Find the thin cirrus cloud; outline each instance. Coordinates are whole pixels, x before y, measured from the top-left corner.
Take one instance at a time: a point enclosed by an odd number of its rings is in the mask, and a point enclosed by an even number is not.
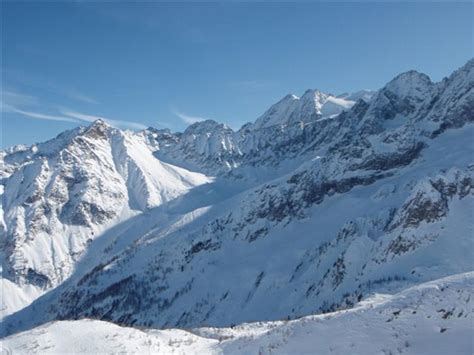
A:
[[[171,109],[172,113],[178,117],[185,123],[190,125],[191,124],[202,121],[209,120],[209,118],[205,118],[205,117],[191,115],[185,114],[175,109]]]
[[[63,91],[63,94],[68,97],[77,101],[78,101],[90,104],[98,104],[98,101],[93,98],[88,96],[73,89],[71,89]]]
[[[37,120],[56,121],[65,122],[81,124],[85,122],[89,123],[101,119],[106,122],[115,127],[122,127],[134,129],[145,129],[148,127],[140,123],[121,120],[116,120],[94,115],[85,114],[68,110],[61,111],[59,115],[46,114],[41,112],[34,111],[30,109],[25,109],[17,107],[2,101],[1,104],[1,111],[5,113],[12,113],[21,115],[24,117]]]
[[[98,119],[101,119],[116,127],[122,127],[134,129],[144,129],[148,127],[140,123],[128,121],[111,119],[95,115],[86,114],[63,108],[57,108],[57,113],[53,114],[41,112],[36,109],[40,104],[40,101],[37,97],[19,92],[10,88],[3,90],[1,94],[0,107],[0,111],[4,113],[11,113],[20,115],[27,118],[39,120],[67,122],[81,124],[85,122],[92,122]]]
[[[2,111],[7,112],[19,114],[25,117],[41,120],[57,121],[79,123],[82,121],[69,117],[65,116],[60,116],[52,115],[24,110],[7,104],[2,103]]]
[[[73,118],[62,116],[52,115],[34,111],[24,107],[29,107],[37,105],[39,102],[38,98],[33,96],[20,93],[10,89],[6,89],[2,91],[0,106],[1,112],[8,113],[13,113],[21,115],[28,118],[42,120],[58,121],[73,122],[75,123],[80,122]]]
[[[93,122],[100,119],[114,126],[121,127],[126,127],[136,129],[145,129],[148,127],[140,123],[121,120],[110,119],[105,117],[86,114],[76,112],[68,110],[62,110],[61,113],[68,117],[71,117],[80,121],[87,122]]]
[[[34,105],[38,103],[39,102],[38,98],[30,95],[23,94],[13,90],[7,89],[3,89],[1,93],[1,102],[2,106],[5,104],[16,106],[23,106]]]
[[[90,104],[98,104],[99,102],[94,98],[74,88],[68,87],[54,82],[47,78],[28,74],[21,70],[10,68],[2,68],[1,71],[4,78],[4,82],[9,82],[16,86],[22,86],[51,93],[80,102]]]

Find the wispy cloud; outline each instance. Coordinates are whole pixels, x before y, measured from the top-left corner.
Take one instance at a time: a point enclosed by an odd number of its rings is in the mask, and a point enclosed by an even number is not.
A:
[[[185,114],[175,109],[171,109],[172,113],[181,119],[184,123],[188,124],[192,124],[198,122],[207,120],[210,118],[200,117],[202,116],[197,116]]]
[[[64,95],[74,100],[90,104],[98,104],[98,101],[93,98],[78,91],[74,89],[66,89],[62,91]]]
[[[147,126],[137,122],[111,119],[101,116],[87,114],[71,111],[61,111],[59,115],[54,115],[18,108],[8,104],[2,103],[1,109],[4,112],[16,113],[28,118],[43,120],[58,121],[68,122],[81,124],[85,122],[90,123],[100,119],[115,127],[120,127],[136,129],[146,129]]]
[[[115,127],[129,128],[138,130],[147,128],[148,127],[138,122],[112,119],[97,115],[86,114],[62,107],[53,107],[48,110],[54,113],[45,113],[44,110],[45,105],[37,97],[21,93],[10,88],[6,88],[1,92],[0,111],[6,113],[12,113],[20,115],[27,118],[41,120],[67,122],[81,124],[85,122],[90,123],[100,118]],[[87,100],[87,97],[82,98]],[[39,108],[41,103],[41,110]]]
[[[100,119],[108,123],[113,126],[118,127],[126,127],[136,129],[145,129],[148,127],[140,123],[128,121],[111,119],[106,117],[87,114],[85,114],[64,109],[60,112],[68,117],[71,117],[78,120],[86,122],[93,122]]]
[[[26,117],[34,119],[44,120],[57,121],[80,123],[81,121],[71,117],[51,115],[42,113],[23,110],[13,106],[3,103],[1,107],[3,112],[7,112],[19,114]]]
[[[5,104],[16,106],[26,106],[33,105],[38,103],[38,98],[33,96],[20,93],[19,92],[7,89],[3,89],[1,93],[1,101],[2,105]]]
[[[10,82],[14,86],[22,86],[35,89],[35,92],[39,90],[45,92],[54,93],[54,94],[80,102],[90,104],[98,104],[98,101],[94,98],[74,88],[59,84],[50,80],[49,78],[28,74],[21,70],[9,68],[2,68],[2,74],[4,78],[4,82]]]

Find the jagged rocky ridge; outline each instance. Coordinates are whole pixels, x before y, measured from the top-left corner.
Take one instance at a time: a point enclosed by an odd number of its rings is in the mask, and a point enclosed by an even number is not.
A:
[[[390,82],[367,102],[360,100],[343,111],[324,116],[319,105],[320,92],[309,91],[300,99],[288,95],[254,123],[234,132],[224,125],[209,121],[194,124],[181,134],[151,129],[137,134],[156,159],[218,177],[214,182],[194,189],[171,202],[162,201],[158,207],[128,219],[127,229],[113,228],[94,239],[82,261],[68,280],[29,307],[6,320],[10,332],[33,311],[44,310],[43,316],[33,320],[38,323],[54,319],[96,318],[132,325],[167,327],[222,326],[248,321],[290,318],[350,306],[374,291],[394,291],[412,284],[470,270],[471,266],[473,184],[472,143],[474,112],[474,64],[472,60],[441,83],[434,83],[425,75],[415,72],[404,73]],[[148,226],[132,234],[129,227],[138,225]],[[22,171],[11,164],[5,170]]]

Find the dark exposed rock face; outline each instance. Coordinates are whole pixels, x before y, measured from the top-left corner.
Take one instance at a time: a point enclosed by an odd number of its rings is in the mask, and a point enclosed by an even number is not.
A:
[[[417,227],[422,223],[431,223],[437,221],[446,216],[449,211],[449,201],[454,198],[462,199],[472,192],[474,185],[472,176],[464,172],[455,169],[450,171],[447,176],[440,176],[435,179],[421,182],[415,187],[415,191],[406,203],[402,207],[386,230],[390,231],[400,226],[407,228],[413,228]]]
[[[47,276],[37,272],[30,268],[27,271],[26,279],[28,283],[44,289],[51,287],[51,282]]]
[[[192,245],[191,249],[185,253],[185,258],[188,263],[194,256],[194,254],[196,254],[202,251],[211,250],[215,250],[219,248],[220,247],[220,243],[214,242],[210,239],[208,239],[204,241],[200,241]]]
[[[371,155],[365,159],[362,163],[353,165],[350,169],[355,170],[359,169],[370,170],[383,171],[405,166],[409,164],[417,158],[421,154],[422,149],[426,147],[426,144],[422,142],[416,142],[416,143],[403,150],[395,152],[391,154],[378,154]]]

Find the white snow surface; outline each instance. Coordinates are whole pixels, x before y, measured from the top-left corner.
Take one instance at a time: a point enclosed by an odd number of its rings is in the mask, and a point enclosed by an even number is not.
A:
[[[3,172],[6,177],[0,191],[2,198],[0,211],[1,223],[0,227],[2,248],[2,276],[8,276],[2,283],[9,292],[3,292],[1,311],[4,316],[25,306],[47,289],[58,285],[69,276],[88,245],[99,235],[119,222],[179,197],[194,187],[211,182],[213,178],[159,161],[153,154],[153,150],[146,142],[143,132],[120,131],[98,120],[89,127],[69,131],[46,143],[19,151],[2,159]]]
[[[474,59],[442,81],[434,84],[426,75],[411,71],[398,76],[377,92],[363,91],[335,96],[310,89],[300,98],[290,94],[266,111],[260,118],[235,132],[227,126],[210,120],[190,125],[182,134],[151,128],[140,132],[120,131],[99,120],[90,126],[67,131],[52,140],[29,147],[19,146],[0,152],[0,236],[2,337],[5,351],[17,353],[73,352],[282,353],[390,354],[401,353],[472,353],[472,305],[474,230]]]
[[[293,121],[299,120],[303,122],[317,114],[321,118],[331,117],[337,115],[353,106],[356,102],[343,97],[335,97],[329,94],[324,93],[318,90],[307,90],[300,98],[290,93],[273,106],[272,106],[252,125],[252,129],[256,130],[277,125],[281,126],[290,124]]]
[[[399,354],[472,354],[474,350],[473,339],[474,334],[472,309],[474,302],[472,295],[474,284],[474,272],[452,276],[415,286],[394,295],[375,294],[357,304],[354,308],[321,315],[315,315],[289,321],[260,322],[243,324],[230,328],[201,328],[185,330],[177,329],[158,330],[142,328],[124,327],[108,322],[87,319],[74,321],[57,321],[2,339],[2,354],[63,354],[76,353],[181,354]]]

